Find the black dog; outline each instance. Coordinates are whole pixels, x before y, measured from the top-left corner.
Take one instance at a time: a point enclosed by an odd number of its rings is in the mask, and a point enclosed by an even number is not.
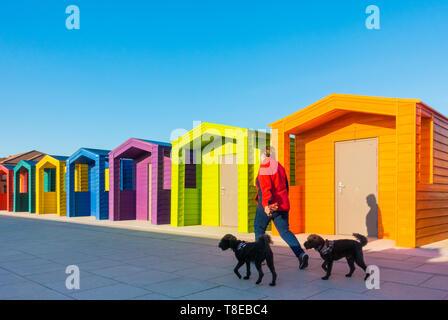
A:
[[[333,262],[342,258],[345,257],[348,263],[350,270],[346,277],[351,277],[355,269],[355,263],[365,271],[367,267],[364,261],[362,248],[366,245],[368,241],[366,237],[355,232],[353,235],[358,241],[348,239],[331,241],[325,240],[318,235],[314,234],[309,235],[304,245],[306,249],[314,249],[319,252],[324,262],[321,266],[327,274],[321,279],[326,280],[330,277],[333,264]],[[367,280],[370,274],[366,273],[364,280]]]
[[[272,274],[272,279],[271,286],[275,286],[277,275],[275,271],[273,257],[273,253],[270,247],[272,243],[271,237],[266,234],[261,235],[256,242],[246,242],[239,240],[234,236],[230,234],[226,234],[220,241],[219,246],[222,250],[232,249],[235,253],[238,262],[234,270],[235,274],[241,279],[241,275],[238,270],[246,262],[247,273],[244,279],[246,280],[250,278],[250,263],[254,262],[259,275],[256,284],[260,284],[264,275],[262,269],[262,262],[265,260]]]

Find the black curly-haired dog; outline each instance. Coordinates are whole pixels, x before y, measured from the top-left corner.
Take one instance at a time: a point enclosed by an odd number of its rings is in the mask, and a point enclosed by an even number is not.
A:
[[[327,274],[321,279],[328,280],[331,274],[333,262],[342,258],[345,257],[350,268],[350,272],[345,276],[350,278],[355,270],[355,263],[365,271],[367,267],[364,261],[362,248],[368,243],[366,236],[355,233],[352,235],[359,241],[346,239],[331,241],[325,240],[318,235],[314,234],[309,235],[304,245],[306,249],[311,249],[313,248],[320,253],[320,255],[324,261],[322,267]],[[364,280],[367,280],[370,274],[366,273]]]
[[[272,279],[271,286],[275,286],[277,275],[275,271],[273,256],[273,253],[270,247],[272,243],[271,237],[266,234],[261,235],[256,242],[246,242],[239,240],[234,236],[230,234],[226,234],[220,241],[219,246],[222,250],[232,249],[235,253],[238,262],[234,270],[235,274],[241,279],[241,275],[238,270],[245,263],[247,268],[247,273],[244,279],[246,280],[250,278],[250,263],[254,261],[254,263],[259,275],[256,284],[260,284],[264,275],[262,268],[262,262],[265,260],[272,274]]]

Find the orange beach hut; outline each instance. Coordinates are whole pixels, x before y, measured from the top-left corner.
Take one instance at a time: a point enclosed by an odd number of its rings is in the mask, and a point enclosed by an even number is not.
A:
[[[272,129],[272,145],[278,148],[278,161],[284,165],[291,182],[290,193],[291,204],[290,223],[293,233],[349,234],[357,232],[373,237],[396,240],[396,246],[415,247],[448,238],[448,118],[444,116],[417,99],[405,99],[333,94],[317,102],[269,125]],[[295,147],[291,153],[289,148],[291,137],[295,137]]]

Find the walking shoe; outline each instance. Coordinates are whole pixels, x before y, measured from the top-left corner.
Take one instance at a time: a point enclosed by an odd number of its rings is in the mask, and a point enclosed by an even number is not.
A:
[[[309,257],[306,253],[302,253],[302,254],[299,258],[299,269],[301,270],[305,269],[308,265],[308,261]]]

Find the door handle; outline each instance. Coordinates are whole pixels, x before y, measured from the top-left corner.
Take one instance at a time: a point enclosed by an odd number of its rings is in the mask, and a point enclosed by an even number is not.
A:
[[[343,189],[344,187],[345,189],[345,185],[340,181],[338,183],[338,192],[341,193]]]

